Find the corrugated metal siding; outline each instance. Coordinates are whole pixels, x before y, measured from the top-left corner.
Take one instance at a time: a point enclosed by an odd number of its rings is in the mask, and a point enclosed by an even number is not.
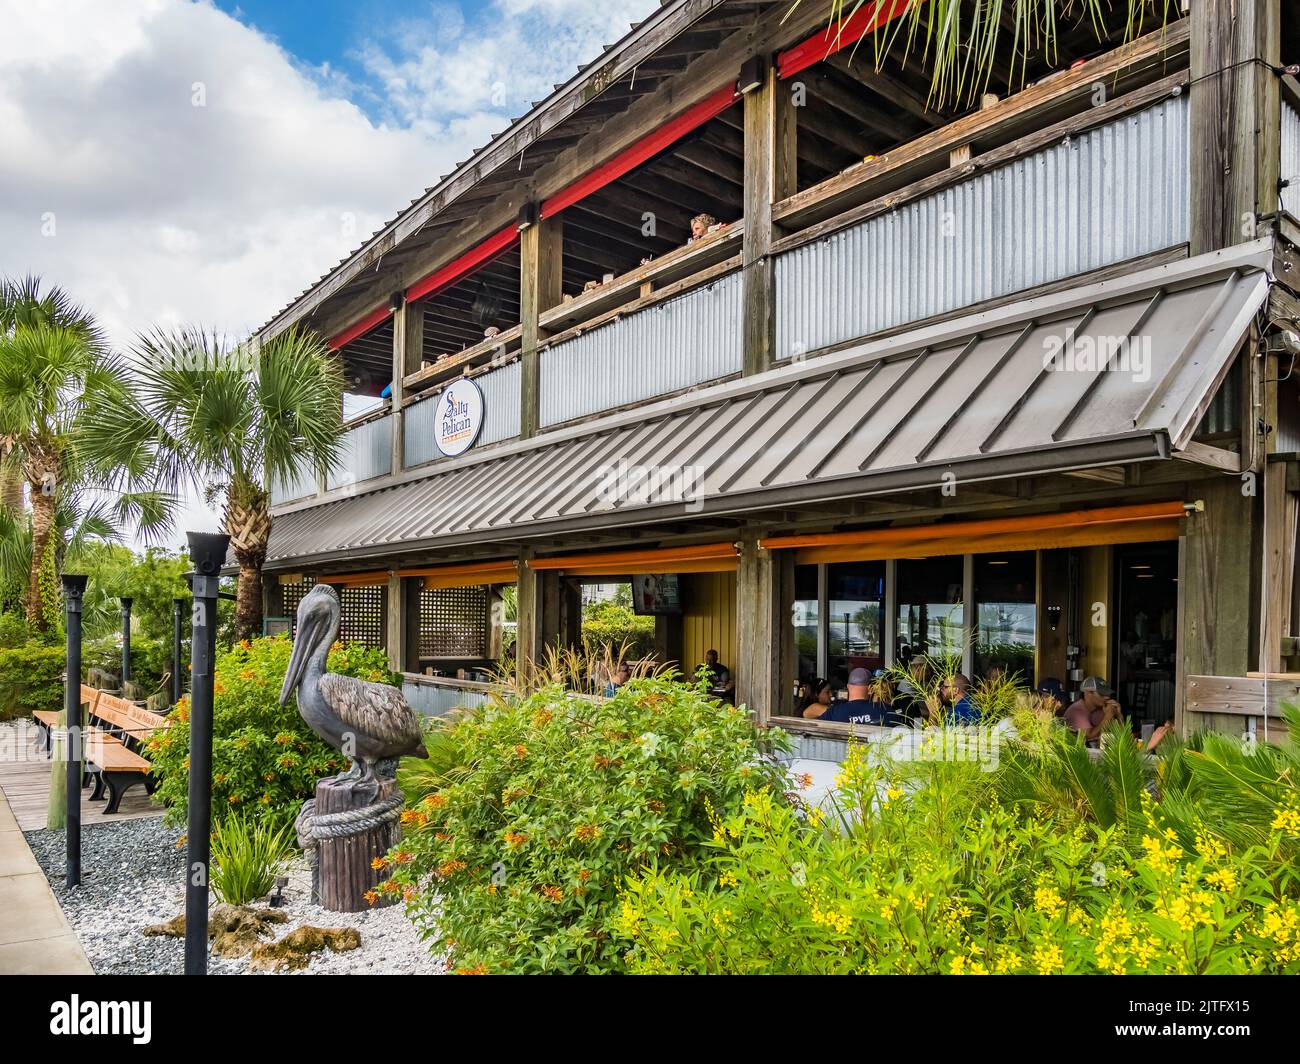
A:
[[[1242,408],[1240,375],[1235,366],[1223,382],[1208,408],[1196,433],[1199,436],[1228,432],[1238,432],[1241,427],[1241,416]]]
[[[271,490],[271,504],[276,506],[315,495],[317,490],[317,484],[316,473],[314,469],[306,469],[300,471],[290,482],[284,485],[273,483]]]
[[[517,437],[520,432],[520,361],[516,360],[475,378],[484,398],[484,425],[476,446],[483,445]],[[404,459],[407,468],[442,458],[435,442],[434,424],[440,391],[406,408],[404,412]]]
[[[848,742],[842,739],[816,736],[800,733],[789,733],[793,744],[792,752],[781,754],[779,759],[783,762],[798,760],[811,760],[831,762],[843,762],[847,756]],[[779,727],[782,723],[780,717],[774,717],[770,719],[773,726]]]
[[[1188,105],[1184,95],[861,223],[781,256],[776,260],[777,352],[783,359],[1177,245],[1188,236]]]
[[[669,393],[740,372],[742,367],[741,274],[737,272],[663,303],[619,319],[546,349],[541,356],[540,425],[550,426],[590,414]]]
[[[486,693],[450,687],[446,687],[406,680],[403,684],[402,692],[407,702],[416,712],[426,716],[441,716],[454,709],[461,708],[473,708],[484,704],[489,699]]]
[[[328,489],[333,489],[390,473],[392,468],[392,416],[388,415],[347,431],[343,436],[342,460],[338,469],[331,474],[328,480]]]
[[[1282,200],[1283,208],[1294,217],[1300,218],[1300,110],[1283,100],[1281,119],[1281,164],[1280,171],[1282,179],[1290,182],[1289,187],[1282,190]]]
[[[477,457],[453,460],[427,477],[279,516],[271,533],[269,559],[286,567],[299,557],[345,551],[352,557],[381,556],[395,545],[507,542],[526,535],[749,511],[756,507],[931,487],[949,467],[959,471],[963,482],[1153,459],[1191,438],[1196,414],[1228,371],[1250,324],[1267,297],[1270,248],[1262,243],[1205,256],[866,343],[833,355],[711,388],[629,415],[616,415]],[[672,489],[638,498],[610,488],[609,469],[622,460],[653,470],[693,470],[690,498]],[[1086,360],[1118,337],[1140,336],[1139,350],[1109,370]],[[1065,347],[1069,360],[1043,359]]]

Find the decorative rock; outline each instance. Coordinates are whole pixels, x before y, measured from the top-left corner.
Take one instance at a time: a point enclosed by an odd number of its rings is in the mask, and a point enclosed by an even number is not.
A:
[[[301,970],[307,966],[312,954],[328,948],[336,953],[360,949],[361,943],[360,933],[354,928],[319,928],[305,925],[294,929],[277,942],[259,944],[252,948],[248,972],[268,972]]]
[[[286,923],[288,918],[283,912],[271,909],[255,909],[248,907],[219,904],[210,911],[208,931],[215,952],[224,957],[241,957],[250,954],[270,931],[269,925]],[[159,936],[181,938],[185,936],[185,917],[183,913],[165,923],[146,926],[142,932],[146,937]]]

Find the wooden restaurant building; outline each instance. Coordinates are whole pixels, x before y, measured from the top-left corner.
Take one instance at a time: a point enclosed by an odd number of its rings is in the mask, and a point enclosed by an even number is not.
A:
[[[882,0],[830,31],[826,3],[670,0],[401,212],[259,331],[263,339],[297,323],[330,338],[356,393],[387,398],[348,425],[343,468],[274,487],[266,613],[288,617],[313,581],[341,589],[344,635],[384,646],[414,702],[432,713],[482,695],[456,671],[486,666],[500,653],[499,595],[516,585],[518,654],[578,641],[583,585],[657,577],[656,656],[691,671],[715,648],[752,713],[833,745],[845,728],[793,717],[795,684],[926,653],[958,654],[974,676],[997,664],[1075,689],[1086,674],[1108,677],[1131,716],[1277,733],[1276,701],[1294,693],[1300,643],[1300,586],[1295,579],[1300,481],[1300,87],[1282,64],[1300,60],[1300,12],[1279,0],[1191,0],[1189,12],[1135,37],[1100,40],[1090,22],[1063,29],[1054,60],[1031,54],[1023,83],[1009,27],[994,58],[991,92],[973,100],[932,97],[928,64],[896,43],[878,63],[872,26],[887,26],[906,5]]]

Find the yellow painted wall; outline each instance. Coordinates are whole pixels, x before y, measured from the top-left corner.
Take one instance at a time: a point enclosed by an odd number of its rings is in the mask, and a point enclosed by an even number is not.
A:
[[[1109,545],[1083,548],[1080,579],[1082,613],[1080,631],[1084,650],[1081,663],[1085,676],[1096,675],[1114,683],[1109,664],[1113,626],[1112,565],[1113,550]],[[1105,626],[1094,626],[1094,616],[1105,618]],[[1104,611],[1097,611],[1097,603],[1104,604]]]
[[[703,661],[707,649],[717,649],[722,664],[735,671],[737,658],[736,627],[737,576],[735,572],[682,574],[679,578],[683,600],[682,635],[683,672],[691,673]]]

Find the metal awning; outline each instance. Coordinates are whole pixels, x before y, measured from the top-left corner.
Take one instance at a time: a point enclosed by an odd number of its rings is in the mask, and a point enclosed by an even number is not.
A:
[[[413,470],[364,493],[277,510],[267,558],[272,568],[313,562],[371,558],[413,551],[749,511],[758,509],[1167,458],[1185,450],[1266,297],[1271,249],[1266,240],[952,320],[665,401],[442,463],[432,471]]]

